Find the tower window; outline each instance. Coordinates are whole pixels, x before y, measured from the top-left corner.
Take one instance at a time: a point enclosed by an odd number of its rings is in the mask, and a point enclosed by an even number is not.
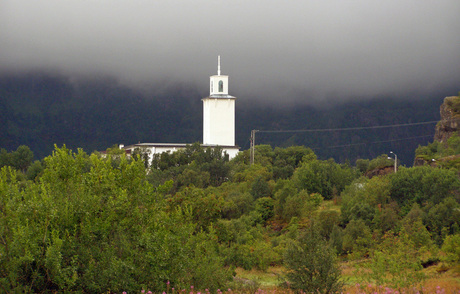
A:
[[[213,82],[211,80],[210,89],[211,87],[211,92],[213,92]]]
[[[219,92],[223,92],[223,82],[221,79],[219,82]]]

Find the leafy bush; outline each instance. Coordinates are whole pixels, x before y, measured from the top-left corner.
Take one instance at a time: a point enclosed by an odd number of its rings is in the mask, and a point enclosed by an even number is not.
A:
[[[371,258],[366,262],[362,264],[363,268],[356,274],[367,283],[375,283],[380,286],[384,285],[396,289],[400,289],[419,286],[425,277],[424,273],[421,271],[422,267],[419,253],[406,232],[402,231],[399,235],[388,233],[384,235],[380,246],[371,252]]]
[[[387,154],[383,154],[373,159],[369,162],[368,169],[367,168],[368,171],[373,170],[377,168],[381,168],[389,166],[394,166],[395,163],[393,159],[390,158],[389,159]]]
[[[432,168],[428,166],[418,166],[420,167],[406,168],[402,168],[396,173],[390,175],[391,187],[390,195],[392,199],[398,202],[404,215],[409,211],[414,203],[421,205],[428,201],[434,204],[440,203],[444,199],[456,193],[460,187],[460,181],[455,170],[448,170],[436,168]]]
[[[223,259],[218,253],[215,231],[195,233],[196,227],[190,207],[180,207],[166,212],[164,196],[160,191],[167,191],[170,187],[156,189],[145,180],[145,168],[142,161],[128,161],[123,155],[116,167],[112,164],[111,157],[101,158],[94,154],[89,156],[80,149],[76,154],[64,147],[55,149],[54,154],[45,159],[45,168],[39,181],[27,183],[23,188],[19,189],[18,173],[8,166],[0,169],[0,268],[8,270],[0,270],[0,288],[6,292],[89,292],[93,293],[130,291],[135,292],[147,287],[158,292],[163,291],[166,280],[170,280],[173,285],[189,285],[193,283],[198,287],[222,287],[232,274],[223,266]]]
[[[446,236],[442,246],[442,251],[447,254],[446,255],[446,261],[454,263],[459,263],[460,261],[460,233],[456,233],[458,234]]]
[[[353,220],[361,219],[365,222],[367,226],[372,226],[375,217],[379,207],[382,207],[390,202],[390,180],[386,177],[374,177],[370,179],[363,177],[358,179],[345,189],[341,195],[342,199],[342,222],[345,224]]]
[[[305,190],[311,193],[317,193],[324,197],[324,199],[331,199],[341,193],[347,185],[349,185],[358,175],[354,170],[347,165],[340,165],[334,162],[335,161],[331,159],[326,161],[316,160],[305,162],[294,173],[292,179],[300,191],[301,189]]]
[[[336,257],[334,251],[324,239],[314,229],[310,229],[305,233],[296,241],[290,242],[286,250],[284,257],[284,264],[287,270],[286,276],[289,282],[289,286],[294,289],[299,289],[309,293],[333,293],[340,292],[344,284],[340,280],[341,271],[338,266]]]
[[[430,208],[425,216],[424,222],[431,233],[434,240],[438,245],[441,245],[444,238],[448,235],[454,234],[460,232],[460,206],[459,202],[454,199],[450,197],[443,200],[442,202],[437,204]]]
[[[354,255],[359,257],[367,255],[369,251],[372,247],[374,242],[372,238],[371,232],[370,228],[366,225],[364,221],[360,219],[356,220],[352,220],[346,227],[343,232],[343,241],[342,245],[344,251],[350,253],[354,253]]]

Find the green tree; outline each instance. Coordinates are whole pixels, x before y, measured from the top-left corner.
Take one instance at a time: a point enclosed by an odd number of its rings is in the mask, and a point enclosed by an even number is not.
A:
[[[456,233],[458,234],[446,236],[442,246],[442,251],[447,254],[445,259],[449,262],[456,264],[460,263],[460,233]]]
[[[413,203],[417,203],[422,206],[428,202],[435,204],[441,203],[444,199],[457,193],[460,187],[460,181],[455,170],[449,170],[436,168],[432,168],[428,166],[418,166],[420,167],[407,168],[401,167],[396,174],[390,174],[391,187],[390,194],[392,199],[397,201],[404,215],[412,208]]]
[[[311,193],[319,193],[326,199],[331,199],[335,196],[338,196],[344,188],[348,185],[357,177],[357,173],[347,165],[339,165],[332,159],[326,161],[316,160],[305,162],[294,173],[293,180],[300,189],[304,189]]]
[[[381,209],[389,204],[391,199],[390,196],[390,181],[385,177],[376,177],[369,179],[362,177],[355,181],[345,189],[341,195],[342,200],[341,215],[344,225],[352,220],[362,219],[365,222],[367,226],[372,226],[378,219],[374,219],[377,214],[381,214]]]
[[[20,145],[14,152],[8,153],[3,147],[0,151],[0,167],[5,166],[11,166],[25,173],[27,169],[33,161],[34,155],[28,146],[24,145]]]
[[[12,156],[13,166],[25,173],[27,169],[33,161],[34,155],[33,153],[28,146],[22,145],[17,148],[17,150],[13,152]]]
[[[369,165],[369,159],[357,159],[356,162],[356,166],[359,171],[363,174],[367,171],[368,171]]]
[[[156,189],[146,181],[146,172],[143,162],[127,160],[122,154],[118,165],[113,165],[111,156],[103,157],[93,154],[89,156],[81,150],[75,153],[65,147],[56,149],[51,156],[45,158],[45,167],[40,178],[20,188],[17,171],[10,167],[3,167],[0,171],[0,280],[0,288],[5,292],[23,292],[42,293],[47,291],[62,292],[88,292],[93,293],[129,291],[134,292],[147,288],[159,292],[165,290],[165,282],[169,280],[176,287],[193,284],[198,287],[207,287],[205,277],[213,281],[212,288],[222,287],[231,275],[223,265],[223,258],[219,257],[216,233],[212,230],[196,231],[197,223],[189,206],[166,210],[165,194],[171,187],[170,183]],[[207,209],[215,206],[212,197],[199,208]],[[212,211],[206,216],[202,211],[197,213],[201,215],[204,222],[213,217]]]
[[[204,149],[198,142],[187,146],[184,150],[180,150],[173,153],[165,152],[161,154],[155,154],[152,156],[150,181],[156,183],[161,183],[168,179],[174,180],[175,184],[173,192],[179,191],[182,186],[186,186],[190,184],[201,187],[206,187],[209,185],[218,186],[229,180],[229,174],[230,168],[228,155],[222,151],[221,147],[210,148],[210,147]],[[185,170],[188,170],[186,175],[183,174]]]
[[[382,286],[386,285],[399,290],[420,286],[421,282],[424,280],[425,276],[422,270],[421,260],[419,254],[418,249],[410,239],[408,234],[404,230],[398,235],[394,234],[390,232],[385,234],[380,245],[376,249],[371,251],[371,258],[356,275],[368,283],[375,283]]]
[[[135,160],[142,160],[144,164],[144,166],[147,170],[150,166],[150,151],[149,149],[137,147],[138,148],[135,148],[133,152],[132,157]]]
[[[259,215],[260,213],[261,218],[264,223],[274,216],[274,201],[272,198],[268,197],[261,197],[263,198],[258,198],[255,203],[255,210]]]
[[[370,161],[367,170],[372,170],[377,168],[381,168],[389,166],[394,166],[394,164],[395,164],[393,160],[389,158],[387,154],[383,154],[375,158]]]
[[[325,240],[320,236],[316,230],[310,228],[306,233],[302,234],[298,240],[290,243],[287,248],[284,257],[284,262],[287,272],[286,276],[290,287],[301,290],[308,293],[338,293],[342,291],[343,283],[340,279],[341,274],[334,251]]]
[[[289,146],[291,147],[284,148],[276,147],[274,150],[273,175],[275,179],[287,179],[291,177],[295,169],[300,166],[303,160],[307,161],[307,158],[316,159],[316,156],[311,149],[304,146]]]
[[[41,162],[37,160],[36,160],[29,166],[26,172],[27,179],[30,180],[34,180],[43,172],[44,168]]]
[[[424,222],[431,233],[433,238],[438,245],[442,245],[442,241],[447,235],[451,235],[460,232],[460,204],[454,198],[450,197],[445,199],[441,203],[437,204],[430,208],[425,216]]]
[[[346,227],[343,232],[343,241],[342,245],[345,252],[352,253],[359,257],[367,255],[369,251],[374,245],[374,241],[372,238],[371,230],[365,223],[361,218],[357,220],[351,220]]]
[[[264,197],[270,197],[271,195],[271,190],[267,182],[260,176],[254,181],[254,182],[251,187],[250,194],[256,199]]]
[[[6,149],[2,148],[0,150],[0,168],[4,166],[11,166],[12,164],[12,162],[11,153],[8,153],[8,151]]]

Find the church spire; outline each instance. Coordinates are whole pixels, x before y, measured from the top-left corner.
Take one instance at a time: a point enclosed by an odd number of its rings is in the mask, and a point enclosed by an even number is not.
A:
[[[217,75],[220,76],[221,75],[220,62],[220,55],[218,55],[218,68]]]
[[[210,95],[228,95],[228,77],[227,75],[223,75],[221,74],[221,70],[220,55],[218,55],[217,70],[217,75],[214,75],[210,77]]]

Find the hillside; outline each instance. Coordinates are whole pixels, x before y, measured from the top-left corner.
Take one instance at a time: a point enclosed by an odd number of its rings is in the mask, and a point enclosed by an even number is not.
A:
[[[145,91],[129,88],[110,78],[71,79],[63,76],[38,73],[32,73],[25,75],[0,76],[0,147],[12,151],[22,144],[29,146],[38,159],[49,155],[56,143],[59,147],[64,144],[73,149],[81,147],[87,150],[103,150],[114,144],[144,142],[192,143],[202,140],[202,107],[201,96],[197,90],[186,85],[172,85],[167,83],[152,85],[153,89]],[[251,101],[246,97],[238,97],[236,108],[236,143],[244,150],[249,148],[249,134],[252,129],[265,130],[286,130],[340,128],[385,125],[438,120],[439,116],[437,110],[441,94],[415,98],[380,97],[368,101],[350,102],[324,107],[303,105],[280,106]],[[305,145],[313,149],[321,159],[331,158],[341,162],[353,162],[359,158],[372,158],[392,150],[396,152],[403,163],[410,165],[413,161],[413,152],[418,145],[424,145],[433,139],[433,125],[421,125],[409,127],[339,132],[293,133],[257,133],[257,143],[279,146]]]

